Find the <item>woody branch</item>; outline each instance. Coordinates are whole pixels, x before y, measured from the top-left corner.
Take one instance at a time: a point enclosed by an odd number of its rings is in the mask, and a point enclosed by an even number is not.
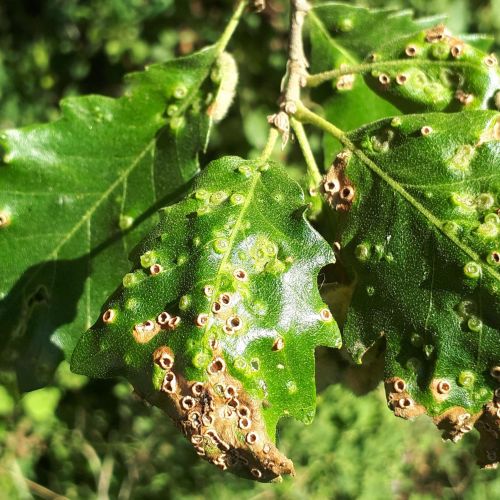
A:
[[[301,87],[306,86],[308,73],[307,71],[308,65],[304,52],[302,34],[304,22],[306,16],[311,7],[307,0],[291,0],[290,31],[288,53],[287,70],[282,82],[280,105],[280,111],[268,117],[268,121],[282,134],[282,142],[284,146],[287,143],[290,132],[290,117],[297,111],[297,103],[300,99]]]

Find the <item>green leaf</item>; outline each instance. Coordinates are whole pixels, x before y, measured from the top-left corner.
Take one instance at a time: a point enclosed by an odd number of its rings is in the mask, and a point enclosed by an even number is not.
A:
[[[436,22],[436,18],[414,21],[412,11],[396,11],[392,9],[373,10],[334,2],[329,2],[314,7],[308,15],[309,34],[311,42],[311,73],[318,73],[347,66],[355,66],[363,62],[369,52],[383,40],[389,36],[396,37],[419,31],[424,27],[432,25]],[[360,74],[352,74],[339,77],[324,88],[315,90],[314,95],[316,100],[322,103],[326,118],[344,130],[352,130],[368,122],[399,114],[398,109],[384,98],[377,95],[366,83]],[[331,136],[325,135],[325,165],[329,165],[333,156],[341,149],[340,143]]]
[[[69,358],[81,332],[90,326],[104,300],[128,267],[128,253],[156,222],[155,210],[177,198],[198,171],[198,153],[205,145],[208,133],[207,92],[213,86],[208,75],[217,57],[217,48],[212,47],[187,57],[152,66],[128,77],[129,89],[123,97],[116,99],[100,96],[70,98],[61,102],[62,116],[57,122],[2,132],[0,139],[3,161],[0,165],[0,251],[3,261],[0,283],[0,322],[1,326],[0,349],[4,363],[15,364],[21,387],[26,390],[44,386],[63,355],[61,351]]]
[[[476,34],[463,34],[459,35],[459,38],[471,46],[484,52],[491,52],[493,45],[494,47],[495,39],[493,36],[480,33]]]
[[[322,36],[330,41],[332,55],[335,59],[326,59],[323,63],[324,67],[318,71],[332,69],[332,63],[343,55],[345,63],[360,62],[377,46],[385,41],[419,31],[426,27],[433,26],[443,19],[442,16],[414,20],[412,10],[396,10],[391,8],[377,9],[371,9],[334,2],[327,2],[315,6],[310,13],[311,23],[317,27],[315,37]]]
[[[500,204],[500,114],[488,111],[470,111],[461,113],[413,115],[379,121],[352,132],[345,142],[348,149],[338,155],[325,181],[325,188],[337,215],[337,240],[341,244],[340,260],[355,273],[355,288],[343,333],[344,345],[359,364],[365,352],[382,338],[386,341],[385,376],[389,404],[398,416],[409,418],[424,412],[432,416],[447,438],[458,440],[475,425],[482,435],[478,453],[479,464],[493,467],[500,455],[498,404],[500,381],[500,222],[498,213]]]
[[[394,107],[391,103],[379,97],[365,84],[363,80],[357,77],[351,89],[334,91],[334,95],[324,101],[323,108],[325,118],[329,121],[334,123],[344,130],[348,131],[353,130],[366,123],[372,122],[382,118],[393,116],[400,114],[398,109]],[[342,144],[336,139],[330,135],[324,134],[323,138],[324,158],[325,167],[328,167],[337,153],[342,149]]]
[[[134,269],[123,278],[123,284],[105,305],[103,315],[81,339],[72,357],[72,370],[93,377],[126,376],[140,395],[152,403],[166,410],[203,456],[215,464],[241,475],[267,481],[294,470],[292,464],[273,445],[277,422],[284,414],[310,423],[315,410],[314,350],[317,345],[340,347],[338,327],[319,295],[317,280],[319,270],[334,259],[331,249],[306,221],[303,192],[280,165],[226,157],[210,164],[197,179],[193,191],[186,199],[164,210],[160,224],[133,254]]]
[[[495,109],[494,96],[500,86],[500,76],[497,59],[493,54],[488,55],[452,35],[442,24],[431,29],[392,40],[380,46],[376,46],[367,59],[373,70],[364,74],[366,81],[377,93],[395,104],[401,109],[408,112],[423,111],[458,111],[462,109]]]

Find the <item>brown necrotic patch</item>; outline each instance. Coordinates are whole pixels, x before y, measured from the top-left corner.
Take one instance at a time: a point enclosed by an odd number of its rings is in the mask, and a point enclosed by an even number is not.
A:
[[[157,323],[163,328],[168,326],[168,322],[170,321],[171,317],[169,313],[165,311],[159,314],[157,318]]]
[[[153,359],[156,364],[161,368],[168,371],[173,367],[174,361],[174,355],[172,351],[168,346],[162,346],[154,351],[153,355]]]
[[[350,181],[344,174],[352,154],[347,150],[339,153],[336,157],[330,169],[322,181],[322,191],[329,204],[337,211],[347,211],[351,206],[355,196],[355,190]]]
[[[442,414],[434,418],[434,422],[442,432],[442,438],[451,440],[455,442],[460,440],[465,434],[471,431],[474,427],[479,431],[480,437],[476,450],[477,462],[481,467],[486,468],[497,469],[500,458],[500,391],[493,396],[493,400],[484,405],[481,411],[472,415],[465,409],[461,407],[453,407],[447,410]]]
[[[181,374],[175,373],[174,368],[166,371],[157,405],[165,409],[192,444],[198,455],[223,470],[227,470],[240,476],[265,482],[277,480],[282,474],[294,474],[293,463],[280,453],[267,434],[265,425],[261,412],[261,405],[245,392],[240,382],[227,373],[225,361],[221,358],[215,358],[210,366],[212,367],[207,381],[187,381]],[[156,363],[165,351],[158,350],[154,358]]]
[[[434,422],[438,428],[442,431],[442,435],[443,439],[455,442],[459,441],[463,436],[473,428],[474,423],[478,416],[478,415],[473,416],[462,407],[454,407],[449,409],[437,417],[434,418]]]
[[[477,447],[476,452],[478,464],[483,468],[496,469],[500,460],[500,391],[497,389],[492,401],[483,406],[483,410],[476,421],[475,426],[478,430],[480,434],[480,440]]]
[[[449,381],[445,379],[433,379],[430,384],[430,389],[433,396],[436,401],[441,402],[446,400],[449,396],[451,389],[451,385]]]
[[[443,23],[436,26],[426,31],[426,35],[425,37],[426,41],[432,43],[440,41],[451,36],[450,32]]]
[[[148,320],[147,321],[135,325],[133,331],[133,335],[136,341],[137,342],[142,344],[147,343],[160,332],[160,325],[155,322],[156,321]]]
[[[407,419],[411,419],[426,412],[423,406],[416,403],[408,391],[407,383],[402,379],[398,377],[394,377],[389,379],[385,380],[385,386],[388,405],[393,411],[396,416]]]

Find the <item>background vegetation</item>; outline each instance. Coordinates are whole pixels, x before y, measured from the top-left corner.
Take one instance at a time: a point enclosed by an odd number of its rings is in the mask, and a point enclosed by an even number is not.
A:
[[[435,427],[426,417],[411,424],[395,419],[386,407],[381,387],[372,388],[368,380],[377,377],[372,370],[347,369],[339,354],[319,353],[319,383],[321,390],[316,420],[309,428],[290,420],[281,423],[280,446],[296,463],[297,477],[277,485],[261,485],[222,474],[200,460],[164,415],[135,399],[126,383],[119,381],[91,381],[70,373],[67,364],[61,365],[53,386],[17,398],[9,374],[1,374],[0,397],[0,498],[57,498],[52,492],[71,498],[167,499],[216,498],[319,498],[500,498],[500,478],[497,471],[477,471],[471,454],[477,436],[468,434],[461,444],[440,443]],[[0,4],[0,128],[15,127],[58,117],[58,101],[65,96],[87,93],[120,94],[123,74],[189,52],[216,39],[231,8],[232,1],[172,0],[3,0]],[[247,15],[233,41],[234,52],[242,70],[239,95],[228,118],[219,127],[203,162],[224,154],[253,155],[263,146],[267,132],[266,115],[275,110],[280,80],[284,71],[287,23],[286,2],[274,0],[263,15]],[[496,48],[500,47],[500,1],[444,0],[396,0],[387,2],[372,0],[363,4],[413,8],[418,16],[447,12],[450,26],[455,32],[486,32],[496,37]]]

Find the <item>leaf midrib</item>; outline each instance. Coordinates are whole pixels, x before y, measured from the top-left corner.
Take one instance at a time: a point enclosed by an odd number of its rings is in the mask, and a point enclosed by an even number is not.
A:
[[[496,280],[500,282],[500,273],[497,272],[488,265],[484,265],[479,255],[468,246],[462,243],[456,236],[449,232],[444,231],[443,225],[442,221],[438,218],[405,190],[400,184],[389,175],[385,173],[382,169],[361,150],[354,145],[345,135],[343,143],[371,170],[389,185],[393,190],[399,194],[408,202],[430,222],[446,237],[450,240],[468,256],[473,260],[479,263],[482,270],[484,270]]]
[[[85,222],[91,217],[98,208],[109,196],[129,175],[145,156],[152,148],[156,142],[155,138],[153,138],[130,165],[110,186],[83,215],[81,218],[73,227],[69,232],[52,251],[48,256],[49,259],[57,257],[58,253],[65,243],[71,239]]]
[[[483,263],[479,255],[466,245],[465,245],[453,234],[444,230],[442,222],[431,212],[420,203],[397,182],[372,160],[350,140],[346,133],[322,117],[306,108],[302,103],[299,103],[297,114],[298,118],[317,126],[337,139],[347,148],[353,152],[369,169],[384,181],[396,192],[415,208],[423,216],[442,234],[473,260],[480,264],[482,270],[484,271],[497,281],[500,281],[500,273],[496,271],[488,265]]]
[[[221,290],[220,290],[222,278],[221,270],[225,268],[229,259],[232,254],[234,245],[237,237],[242,227],[242,223],[248,209],[253,200],[257,184],[261,177],[260,172],[256,171],[254,174],[254,178],[249,187],[245,201],[241,207],[241,209],[230,236],[228,244],[228,249],[220,261],[216,273],[216,279],[213,292],[209,306],[209,313],[212,318],[213,316],[212,307],[217,298],[220,294]],[[212,326],[210,321],[208,321],[204,329],[203,336],[206,338],[211,327]]]
[[[393,67],[398,67],[402,65],[423,66],[454,67],[468,67],[483,71],[486,71],[490,68],[484,68],[481,63],[469,60],[463,61],[459,60],[455,61],[441,61],[439,60],[433,61],[421,59],[398,59],[387,61],[383,61],[361,64],[359,59],[355,57],[344,47],[338,43],[331,35],[323,23],[312,10],[308,13],[310,18],[315,24],[331,46],[351,61],[358,66],[334,70],[327,71],[327,73],[334,72],[338,77],[354,73],[367,73],[373,70]],[[315,77],[315,74],[311,74],[310,77]]]

